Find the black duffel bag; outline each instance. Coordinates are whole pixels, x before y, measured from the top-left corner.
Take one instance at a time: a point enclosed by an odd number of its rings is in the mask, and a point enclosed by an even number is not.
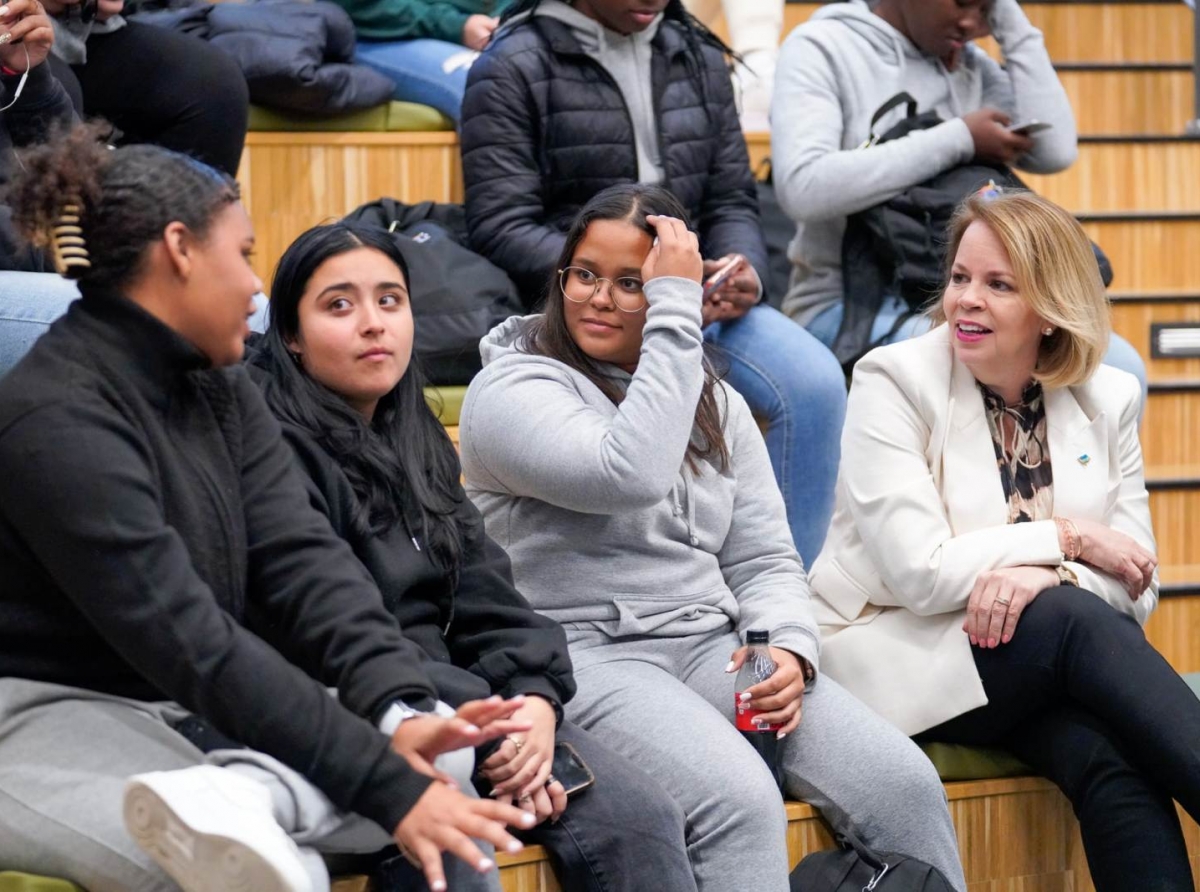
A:
[[[434,385],[466,385],[481,368],[479,342],[498,322],[523,312],[515,286],[504,271],[466,246],[465,216],[461,205],[430,202],[408,205],[388,197],[355,209],[345,219],[378,226],[392,233],[408,264],[414,321],[414,350],[427,379]]]
[[[872,342],[871,331],[885,295],[901,297],[909,307],[880,341],[886,342],[902,323],[918,313],[941,292],[944,282],[946,237],[951,218],[964,199],[990,184],[1002,189],[1028,189],[1007,166],[975,162],[944,170],[930,179],[907,188],[889,200],[848,216],[842,247],[844,316],[832,349],[848,373],[856,361],[879,343]],[[870,144],[885,143],[943,123],[935,111],[917,112],[916,100],[904,91],[885,102],[872,116]],[[874,133],[880,120],[902,105],[905,109],[905,117],[881,135]],[[1105,286],[1112,281],[1112,268],[1101,250],[1093,245]]]
[[[954,892],[953,888],[938,869],[926,863],[902,854],[876,852],[851,833],[838,833],[839,849],[815,852],[804,858],[790,874],[790,892]]]

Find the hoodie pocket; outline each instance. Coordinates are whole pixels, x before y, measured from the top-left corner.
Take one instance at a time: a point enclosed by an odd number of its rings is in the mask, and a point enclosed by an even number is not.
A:
[[[616,635],[620,637],[638,635],[665,635],[680,636],[713,631],[736,621],[737,615],[736,603],[728,588],[723,587],[681,597],[658,597],[639,594],[617,595],[612,599],[617,612]]]

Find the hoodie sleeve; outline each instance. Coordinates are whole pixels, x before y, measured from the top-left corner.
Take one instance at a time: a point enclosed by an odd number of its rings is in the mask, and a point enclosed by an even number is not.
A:
[[[700,284],[690,280],[666,276],[646,283],[647,311],[639,363],[621,403],[614,413],[600,410],[579,391],[592,385],[564,365],[542,357],[517,354],[495,360],[472,382],[464,403],[460,431],[465,475],[473,488],[538,499],[561,508],[589,514],[613,514],[649,507],[665,498],[673,486],[686,451],[703,382]]]
[[[724,387],[728,407],[726,433],[736,485],[733,512],[728,534],[717,556],[726,582],[739,605],[738,632],[743,638],[751,628],[771,631],[771,645],[793,652],[807,661],[816,672],[819,658],[819,631],[811,610],[809,589],[802,562],[795,549],[786,516],[784,503],[774,476],[763,438],[744,400],[730,388]]]
[[[1050,123],[1053,127],[1034,136],[1034,148],[1017,162],[1019,168],[1037,173],[1052,173],[1067,169],[1077,158],[1077,132],[1073,109],[1046,50],[1042,33],[1031,24],[1016,0],[997,0],[991,13],[990,22],[993,35],[1000,45],[1005,61],[1003,68],[982,52],[976,52],[983,75],[983,105],[1000,108],[1010,115],[1015,123],[1034,120]]]
[[[791,34],[781,49],[772,102],[772,157],[774,184],[782,209],[795,221],[814,221],[841,218],[888,200],[906,189],[952,167],[968,162],[974,155],[974,144],[966,124],[960,118],[869,148],[842,149],[845,124],[842,107],[842,90],[846,88],[846,74],[839,69],[827,45],[831,39],[802,26]]]
[[[349,13],[359,36],[370,40],[403,40],[425,38],[460,44],[463,39],[463,28],[470,14],[450,3],[433,0],[332,0]]]

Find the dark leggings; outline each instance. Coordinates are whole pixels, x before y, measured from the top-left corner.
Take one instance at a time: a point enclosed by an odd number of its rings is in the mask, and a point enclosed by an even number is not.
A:
[[[52,70],[86,117],[104,117],[121,131],[125,143],[153,143],[196,157],[231,175],[236,175],[246,133],[249,100],[245,79],[235,62],[225,52],[194,36],[132,21],[114,33],[91,36],[87,42],[87,63],[71,68],[52,57]]]
[[[1011,643],[989,650],[973,648],[973,654],[989,703],[927,731],[921,738],[973,745],[997,745],[1008,749],[1054,783],[1069,797],[1079,822],[1092,879],[1098,892],[1194,892],[1193,880],[1173,798],[1192,816],[1200,819],[1200,700],[1146,639],[1139,625],[1089,592],[1067,585],[1045,591],[1025,609]]]

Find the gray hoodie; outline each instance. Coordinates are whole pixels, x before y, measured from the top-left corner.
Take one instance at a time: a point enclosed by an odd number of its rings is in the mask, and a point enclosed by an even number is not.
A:
[[[652,42],[663,19],[660,13],[644,31],[626,35],[611,31],[562,0],[542,0],[534,14],[555,19],[567,25],[583,51],[595,60],[610,74],[624,98],[634,133],[638,162],[638,178],[641,183],[658,183],[664,178],[659,148],[658,125],[654,107],[652,89]]]
[[[996,0],[991,16],[992,30],[1007,60],[1005,69],[972,44],[954,71],[948,71],[940,60],[929,57],[860,0],[826,6],[790,34],[781,48],[771,112],[774,186],[783,209],[798,225],[789,249],[793,278],[782,309],[803,324],[842,298],[841,246],[846,216],[892,198],[909,187],[974,158],[974,142],[961,116],[986,106],[998,107],[1016,122],[1034,119],[1054,125],[1036,136],[1033,150],[1019,161],[1020,168],[1041,173],[1063,170],[1075,160],[1077,137],[1072,109],[1045,49],[1041,32],[1033,27],[1015,0]],[[919,102],[919,111],[935,110],[946,123],[893,141],[863,149],[872,115],[887,99],[905,90]],[[902,108],[875,129],[880,134],[903,116]]]
[[[646,283],[648,307],[638,368],[632,376],[612,366],[605,368],[626,390],[619,408],[583,375],[559,361],[522,351],[522,334],[534,317],[510,318],[481,342],[484,367],[470,385],[459,420],[465,488],[483,514],[488,532],[510,554],[516,584],[536,609],[573,630],[597,630],[614,637],[641,635],[679,637],[729,628],[771,630],[773,644],[803,656],[816,670],[819,644],[804,570],[793,543],[763,438],[742,397],[722,383],[718,396],[731,463],[723,472],[706,462],[694,473],[683,460],[703,382],[699,284],[680,278],[658,278]]]

